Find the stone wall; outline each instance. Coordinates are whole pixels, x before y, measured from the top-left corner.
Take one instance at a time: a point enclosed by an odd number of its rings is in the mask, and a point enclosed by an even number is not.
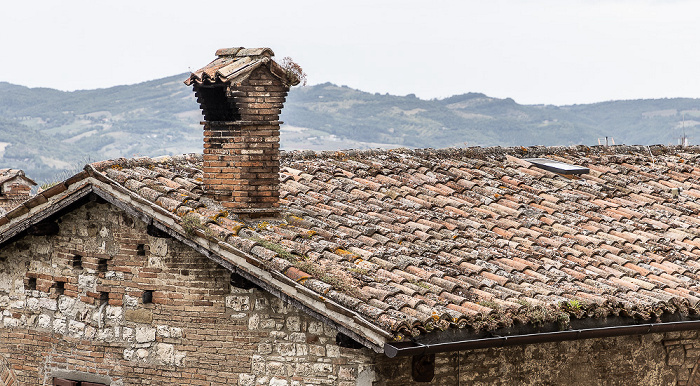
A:
[[[251,332],[256,332],[261,339],[253,344],[254,352],[252,356],[250,369],[239,376],[239,385],[245,386],[262,385],[329,385],[352,386],[356,385],[356,379],[373,379],[372,352],[366,348],[360,349],[343,348],[336,345],[336,330],[304,315],[292,307],[264,292],[254,289],[249,290],[233,289],[231,295],[226,298],[227,307],[233,311],[230,318],[242,321]]]
[[[436,355],[436,378],[429,384],[442,385],[556,385],[574,384],[597,385],[700,385],[700,376],[697,364],[700,359],[700,338],[697,331],[584,340],[500,348],[483,349]],[[411,381],[411,358],[403,358],[398,361],[379,356],[375,370],[377,379],[384,380],[381,385],[426,385]]]
[[[28,385],[49,385],[53,377],[116,385],[164,384],[209,385],[247,384],[256,385],[333,384],[350,385],[369,362],[369,351],[341,348],[335,345],[336,332],[259,289],[243,289],[230,286],[230,272],[173,239],[147,236],[146,225],[108,204],[89,203],[61,218],[57,236],[28,236],[2,248],[0,252],[0,353],[19,382]]]

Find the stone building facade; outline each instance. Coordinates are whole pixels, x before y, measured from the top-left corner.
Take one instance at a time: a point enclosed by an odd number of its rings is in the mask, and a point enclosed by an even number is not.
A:
[[[29,236],[4,247],[0,252],[0,307],[1,311],[0,353],[20,385],[51,385],[53,378],[88,381],[110,385],[175,384],[201,385],[260,384],[337,384],[357,378],[370,359],[356,353],[368,351],[340,348],[335,343],[336,331],[256,288],[243,289],[231,285],[231,273],[186,246],[169,238],[148,236],[146,224],[107,204],[90,203],[62,217],[59,233],[49,236]]]

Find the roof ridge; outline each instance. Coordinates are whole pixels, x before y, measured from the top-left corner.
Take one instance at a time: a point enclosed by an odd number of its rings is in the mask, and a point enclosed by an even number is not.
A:
[[[198,153],[186,153],[188,154],[172,155],[166,155],[155,157],[141,156],[130,158],[123,157],[115,159],[100,161],[87,164],[85,168],[92,167],[98,171],[103,171],[110,168],[119,167],[133,167],[168,164],[184,162],[195,163],[201,163],[203,159],[202,154]]]
[[[584,153],[594,155],[627,155],[631,153],[647,156],[651,154],[656,155],[671,153],[695,153],[700,154],[700,145],[685,146],[677,145],[662,145],[615,145],[611,146],[599,145],[590,146],[582,145],[558,146],[545,146],[539,145],[526,147],[520,146],[503,147],[499,146],[485,147],[480,146],[459,148],[455,147],[438,149],[430,148],[367,149],[361,150],[354,149],[342,150],[326,150],[322,151],[306,150],[281,151],[280,158],[291,161],[318,158],[330,158],[343,159],[357,157],[364,157],[393,154],[401,154],[421,156],[452,156],[459,155],[472,158],[481,158],[499,156],[532,157],[548,155],[577,154]]]
[[[616,145],[610,146],[598,145],[590,146],[582,145],[560,146],[544,146],[539,145],[527,147],[517,146],[506,147],[496,146],[486,147],[442,148],[438,149],[428,148],[362,149],[330,150],[317,151],[313,150],[280,150],[280,160],[296,161],[320,158],[329,158],[340,159],[369,157],[393,154],[393,155],[402,154],[424,157],[429,156],[460,156],[472,158],[489,158],[501,156],[530,157],[549,155],[574,154],[579,155],[583,153],[594,155],[622,155],[639,154],[644,156],[674,153],[681,153],[700,154],[700,145],[683,146],[679,145]],[[142,156],[129,158],[123,157],[89,163],[96,169],[101,171],[116,165],[123,166],[143,166],[185,161],[196,163],[202,161],[202,153],[188,153],[176,155],[166,155],[154,157]]]

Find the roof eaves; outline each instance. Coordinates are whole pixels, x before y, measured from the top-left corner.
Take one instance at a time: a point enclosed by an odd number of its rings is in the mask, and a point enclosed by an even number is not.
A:
[[[696,330],[700,329],[700,319],[687,316],[673,320],[651,323],[607,323],[591,323],[587,321],[583,321],[581,328],[573,328],[565,330],[535,331],[525,331],[512,334],[491,334],[487,336],[477,336],[465,339],[460,337],[459,334],[448,335],[448,339],[442,341],[428,342],[407,341],[386,343],[384,353],[391,358],[403,356],[421,355],[448,352],[521,345],[551,342],[571,341],[584,339],[616,337],[621,336]],[[619,316],[613,319],[624,319]]]

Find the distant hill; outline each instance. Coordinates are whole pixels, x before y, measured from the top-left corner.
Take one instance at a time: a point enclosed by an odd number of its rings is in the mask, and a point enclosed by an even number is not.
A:
[[[611,137],[619,144],[675,144],[684,131],[692,142],[697,139],[700,122],[700,99],[672,99],[617,101],[571,106],[521,105],[510,99],[498,99],[474,92],[437,100],[422,100],[413,95],[401,96],[374,94],[327,83],[313,86],[292,88],[281,119],[287,123],[282,127],[282,148],[323,150],[383,147],[435,147],[597,144],[598,138]],[[43,88],[31,88],[0,82],[0,167],[22,168],[37,181],[57,180],[88,161],[142,155],[153,156],[201,151],[202,137],[200,122],[202,117],[191,90],[181,82],[188,75],[183,74],[138,84],[101,89],[66,92]]]

